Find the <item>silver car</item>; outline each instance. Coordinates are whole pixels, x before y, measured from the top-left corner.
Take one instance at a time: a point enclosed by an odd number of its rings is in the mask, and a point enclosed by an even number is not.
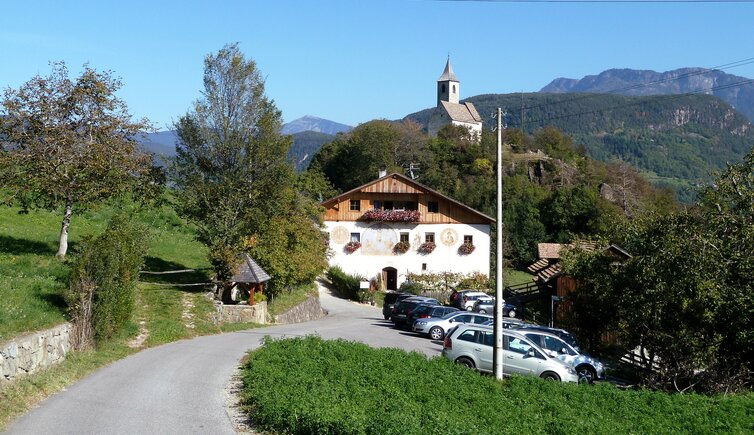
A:
[[[508,329],[503,332],[503,340],[504,350],[503,371],[505,375],[515,374],[541,377],[545,379],[564,382],[578,382],[579,378],[574,368],[557,359],[550,356],[533,342],[515,330]],[[452,361],[483,372],[493,373],[493,358],[494,330],[488,326],[474,325],[467,324],[459,326],[444,340],[442,355]]]
[[[413,331],[418,333],[427,335],[434,340],[442,340],[450,329],[461,324],[481,324],[493,318],[491,315],[460,311],[451,313],[439,318],[430,317],[416,320],[413,325]]]
[[[596,380],[605,378],[605,367],[601,362],[587,355],[581,353],[557,335],[552,333],[535,330],[529,330],[524,327],[515,331],[522,334],[540,347],[551,356],[563,362],[572,366],[576,371],[579,377],[579,382],[592,383]]]

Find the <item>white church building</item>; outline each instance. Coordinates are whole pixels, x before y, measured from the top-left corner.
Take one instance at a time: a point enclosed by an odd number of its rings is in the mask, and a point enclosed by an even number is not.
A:
[[[482,120],[475,107],[471,102],[460,103],[460,82],[454,73],[451,65],[450,58],[448,58],[444,71],[437,81],[437,105],[430,118],[427,126],[428,134],[432,137],[436,137],[440,129],[446,125],[451,124],[461,126],[468,128],[472,136],[479,140],[481,139],[482,125]]]
[[[396,290],[405,279],[408,273],[448,272],[468,273],[479,272],[489,277],[490,249],[490,227],[494,219],[398,173],[384,176],[324,202],[324,224],[330,237],[330,246],[334,253],[329,264],[340,266],[345,272],[371,279],[381,275],[387,289]]]

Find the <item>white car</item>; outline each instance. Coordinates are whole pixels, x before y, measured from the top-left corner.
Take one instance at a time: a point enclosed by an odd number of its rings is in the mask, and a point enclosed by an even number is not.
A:
[[[525,336],[515,330],[508,329],[503,331],[503,375],[517,374],[521,375],[536,376],[545,379],[564,382],[579,382],[579,377],[573,367],[549,355]],[[445,338],[442,353],[445,358],[465,366],[484,372],[490,373],[494,372],[493,361],[494,330],[487,326],[467,324],[460,326]]]
[[[525,327],[515,330],[529,339],[551,356],[573,367],[576,371],[580,381],[588,383],[592,383],[596,380],[605,379],[605,367],[601,362],[594,358],[579,352],[572,346],[556,335],[548,332],[533,330],[529,330]]]
[[[432,340],[442,340],[448,331],[454,327],[463,324],[481,324],[494,318],[490,315],[477,313],[471,313],[463,311],[456,311],[448,314],[440,318],[429,317],[429,318],[418,319],[414,322],[412,330],[415,332],[428,335]]]
[[[472,311],[476,301],[481,299],[484,300],[492,300],[493,298],[488,294],[483,292],[475,291],[466,292],[461,296],[460,305],[460,310]]]

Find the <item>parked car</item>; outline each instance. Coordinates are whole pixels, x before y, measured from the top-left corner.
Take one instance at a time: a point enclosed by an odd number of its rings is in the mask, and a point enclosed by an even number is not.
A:
[[[475,324],[480,324],[493,318],[491,315],[475,313],[471,313],[460,311],[456,311],[439,318],[433,318],[417,319],[413,324],[413,331],[418,333],[427,335],[434,340],[442,340],[450,329],[460,324],[470,323]]]
[[[567,331],[562,329],[528,323],[521,326],[534,331],[539,331],[551,333],[557,336],[574,348],[577,352],[581,352],[580,347],[575,337]]]
[[[470,292],[479,292],[476,290],[467,289],[463,290],[456,290],[454,289],[449,297],[449,305],[460,309],[464,309],[463,304],[463,296]]]
[[[439,305],[439,301],[435,299],[421,296],[412,296],[401,300],[394,305],[391,315],[391,319],[396,327],[402,327],[407,324],[407,320],[408,312],[417,306],[417,305],[431,303],[429,304]]]
[[[563,362],[572,366],[576,371],[580,382],[592,383],[596,380],[605,378],[605,369],[603,364],[599,361],[589,356],[576,351],[572,346],[556,335],[552,333],[535,330],[528,328],[520,328],[517,331],[536,344],[551,356]]]
[[[459,311],[457,308],[433,304],[420,304],[408,312],[406,324],[413,325],[414,321],[420,318],[426,318],[433,317],[438,318],[450,313]]]
[[[472,311],[477,312],[484,314],[488,313],[490,314],[494,314],[495,306],[495,298],[488,297],[490,298],[481,298],[477,299],[473,306]],[[518,308],[514,305],[509,303],[505,303],[503,309],[503,316],[508,317],[516,317],[518,313]]]
[[[478,291],[473,291],[469,292],[466,292],[462,294],[460,299],[459,306],[460,309],[468,311],[472,311],[475,302],[480,299],[491,299],[491,296],[486,293]]]
[[[517,374],[521,375],[536,376],[549,380],[565,382],[578,382],[579,379],[574,368],[556,358],[550,356],[533,342],[512,328],[503,331],[503,375]],[[493,362],[494,330],[487,326],[467,324],[460,326],[445,338],[443,345],[442,355],[452,361],[483,372],[490,373],[494,371]]]
[[[389,292],[385,294],[385,298],[383,304],[382,312],[385,320],[389,320],[392,313],[392,310],[395,303],[403,299],[413,296],[411,293],[405,293]]]
[[[525,327],[523,326],[529,325],[529,323],[517,319],[511,318],[503,318],[503,327],[504,329]],[[494,318],[481,324],[484,326],[494,327]]]

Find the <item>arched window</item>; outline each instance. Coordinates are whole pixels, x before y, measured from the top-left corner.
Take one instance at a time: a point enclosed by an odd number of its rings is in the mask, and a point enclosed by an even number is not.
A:
[[[452,91],[455,95],[456,91],[456,87],[457,86],[453,85],[452,90]]]
[[[441,86],[441,92],[444,93],[446,92],[446,88],[444,82]]]

